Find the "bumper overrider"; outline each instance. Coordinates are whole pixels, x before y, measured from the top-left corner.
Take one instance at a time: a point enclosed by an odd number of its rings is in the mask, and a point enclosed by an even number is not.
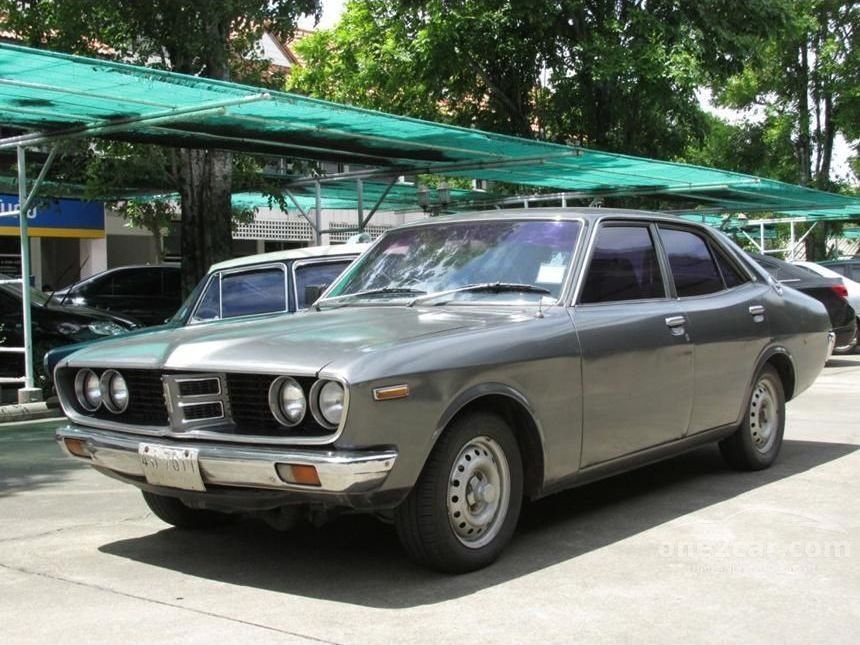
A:
[[[196,485],[181,484],[172,492],[169,484],[163,492],[172,493],[182,497],[208,495],[210,490],[216,494],[227,489],[258,489],[262,493],[287,493],[292,501],[324,499],[330,497],[341,499],[362,498],[379,490],[395,463],[398,451],[391,449],[368,451],[305,449],[179,441],[162,438],[153,438],[93,429],[76,425],[67,425],[56,432],[57,441],[69,456],[91,464],[96,469],[147,490],[159,490],[166,487],[163,481],[155,480],[144,464],[144,452],[164,450],[180,451],[193,457],[193,475]]]

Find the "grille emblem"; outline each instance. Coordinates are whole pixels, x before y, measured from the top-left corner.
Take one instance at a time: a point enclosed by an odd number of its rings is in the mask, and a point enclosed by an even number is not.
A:
[[[225,376],[217,374],[164,374],[162,378],[171,425],[174,431],[182,431],[201,426],[219,425],[229,421],[229,404],[223,385]]]

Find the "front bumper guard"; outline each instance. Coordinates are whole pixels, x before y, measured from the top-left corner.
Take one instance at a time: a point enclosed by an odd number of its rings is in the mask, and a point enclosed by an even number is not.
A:
[[[396,450],[367,451],[317,450],[287,449],[228,444],[215,445],[142,437],[92,429],[74,425],[69,425],[56,431],[56,439],[68,456],[124,477],[146,481],[138,450],[141,443],[153,443],[174,448],[194,448],[198,450],[198,464],[204,484],[216,486],[342,494],[367,492],[375,490],[382,484],[393,467],[397,457]],[[276,464],[301,464],[315,467],[320,483],[319,487],[286,482],[278,474]],[[90,456],[83,458],[68,451],[65,439],[75,439],[83,442]]]

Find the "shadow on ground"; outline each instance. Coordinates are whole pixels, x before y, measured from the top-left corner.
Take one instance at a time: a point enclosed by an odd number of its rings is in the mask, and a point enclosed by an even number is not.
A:
[[[37,423],[17,424],[4,424],[0,429],[0,498],[34,490],[48,486],[55,486],[70,472],[88,467],[66,456],[54,440],[54,433],[57,427],[66,423],[65,418]]]
[[[400,548],[393,528],[369,517],[353,516],[342,518],[319,529],[308,528],[280,534],[248,519],[215,532],[191,534],[170,528],[148,536],[110,543],[100,547],[101,552],[206,579],[285,593],[380,608],[402,608],[434,603],[467,595],[604,547],[676,518],[850,454],[859,446],[821,442],[785,441],[777,464],[764,472],[739,473],[726,470],[714,446],[542,500],[527,506],[512,544],[498,563],[484,570],[463,576],[445,576],[426,571],[408,561]]]

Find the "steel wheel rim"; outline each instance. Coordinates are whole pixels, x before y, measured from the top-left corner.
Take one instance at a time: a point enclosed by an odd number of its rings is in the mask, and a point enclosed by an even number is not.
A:
[[[497,442],[485,435],[470,440],[463,446],[454,462],[449,476],[447,490],[447,508],[449,523],[455,536],[461,544],[469,548],[480,548],[491,542],[498,535],[508,511],[511,489],[509,464],[503,450]]]
[[[854,335],[847,344],[840,346],[834,347],[834,352],[838,352],[842,353],[847,352],[857,346],[858,342],[858,339],[860,339],[860,328],[859,326]],[[860,325],[860,322],[857,324]]]
[[[780,420],[780,413],[777,396],[773,385],[769,379],[763,378],[757,383],[752,396],[749,413],[749,424],[753,446],[759,453],[767,453],[772,447],[777,437]]]

